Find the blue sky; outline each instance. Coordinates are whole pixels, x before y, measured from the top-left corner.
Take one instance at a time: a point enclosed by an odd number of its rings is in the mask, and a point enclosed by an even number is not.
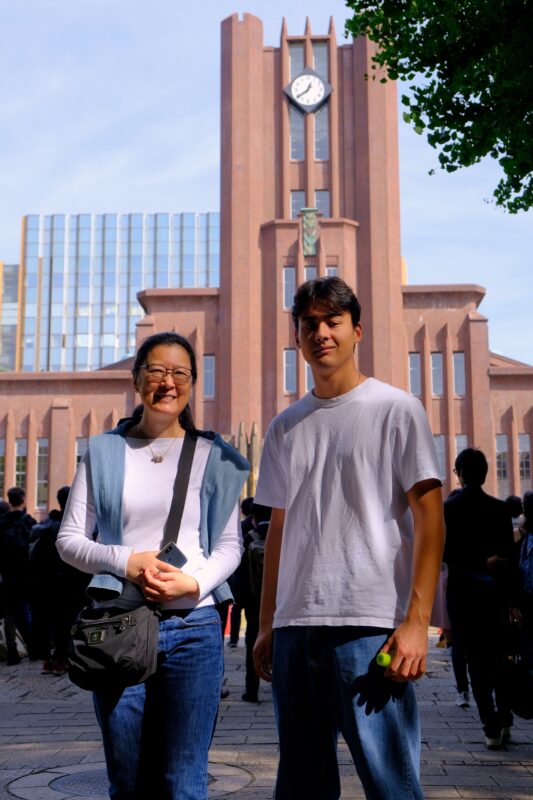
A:
[[[2,66],[0,73],[0,258],[8,263],[19,261],[20,219],[26,213],[166,211],[207,211],[219,208],[219,107],[220,21],[231,13],[247,11],[263,19],[265,45],[278,45],[282,16],[286,17],[290,34],[302,34],[307,14],[316,33],[326,33],[330,15],[335,19],[338,41],[342,42],[346,7],[340,0],[250,0],[243,4],[221,0],[149,0],[1,0],[0,13],[2,36]],[[490,320],[490,346],[494,351],[533,364],[533,336],[530,332],[532,214],[509,216],[489,202],[500,171],[493,161],[451,174],[427,175],[436,162],[436,153],[400,120],[402,231],[402,251],[407,261],[409,283],[477,283],[488,289],[480,309]]]

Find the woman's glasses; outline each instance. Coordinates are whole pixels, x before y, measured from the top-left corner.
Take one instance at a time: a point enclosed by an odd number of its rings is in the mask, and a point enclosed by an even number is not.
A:
[[[152,382],[162,382],[168,373],[170,374],[173,380],[176,385],[182,385],[187,383],[191,380],[192,374],[192,370],[184,367],[168,368],[158,365],[149,365],[147,364],[140,367],[146,370],[148,379]]]

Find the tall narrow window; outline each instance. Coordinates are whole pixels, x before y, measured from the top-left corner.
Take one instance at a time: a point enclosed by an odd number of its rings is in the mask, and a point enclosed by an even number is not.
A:
[[[312,280],[316,279],[317,275],[317,269],[315,265],[309,265],[304,268],[304,273],[305,281]]]
[[[304,44],[299,42],[289,43],[290,78],[290,81],[299,74],[304,69]]]
[[[314,114],[315,136],[315,160],[329,160],[329,116],[328,105],[325,105]]]
[[[213,399],[215,396],[215,355],[209,354],[211,355],[204,355],[203,363],[204,369],[203,377],[204,385],[204,399]]]
[[[409,389],[410,393],[416,396],[421,396],[422,392],[421,371],[421,356],[419,352],[411,352],[409,355]]]
[[[455,396],[464,396],[466,392],[465,356],[464,352],[454,352],[453,355],[454,390]]]
[[[330,217],[330,195],[329,190],[317,190],[315,193],[315,205],[319,212],[321,212],[324,217]]]
[[[432,352],[431,357],[432,385],[432,394],[436,397],[442,397],[444,389],[443,368],[443,356],[441,352]]]
[[[296,350],[293,348],[284,349],[284,392],[288,394],[292,394],[296,393]]]
[[[305,192],[302,190],[295,190],[291,192],[291,218],[296,219],[300,213],[301,209],[305,207]]]
[[[461,452],[468,447],[468,438],[467,434],[457,434],[455,437],[455,442],[456,456]]]
[[[75,452],[76,466],[80,463],[87,449],[88,445],[88,437],[77,437],[75,445]]]
[[[291,105],[290,108],[290,141],[291,159],[297,161],[305,160],[305,138],[304,134],[305,126],[305,121],[304,114]]]
[[[499,498],[505,499],[509,494],[509,482],[508,459],[508,438],[506,434],[496,434],[496,467],[498,491]]]
[[[309,364],[306,363],[305,368],[306,391],[311,391],[315,387],[314,380],[312,370]]]
[[[338,274],[338,268],[335,266],[326,266],[326,276],[331,277],[336,277]]]
[[[521,494],[532,489],[531,472],[531,448],[530,435],[525,433],[518,433],[518,451],[519,465],[520,487]]]
[[[15,446],[15,485],[25,489],[27,476],[27,439],[16,439]]]
[[[6,488],[5,471],[5,439],[0,439],[0,499],[4,499],[5,495]]]
[[[36,487],[36,500],[35,504],[37,508],[46,508],[48,501],[48,464],[49,442],[47,438],[39,438],[37,441],[36,466],[37,464]]]
[[[295,266],[283,267],[283,308],[287,310],[291,309],[293,304],[296,287]]]
[[[313,42],[313,66],[315,71],[324,79],[329,80],[328,46],[328,42]]]
[[[445,436],[441,434],[433,436],[438,462],[439,471],[439,475],[440,479],[444,481],[446,477],[445,452]]]

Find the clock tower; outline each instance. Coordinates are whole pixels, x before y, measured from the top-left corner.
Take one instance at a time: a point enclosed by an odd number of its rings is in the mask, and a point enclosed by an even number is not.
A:
[[[407,352],[402,305],[400,246],[396,92],[394,84],[370,80],[373,45],[363,38],[338,47],[333,20],[326,34],[314,34],[308,19],[304,35],[291,36],[283,22],[279,47],[264,47],[262,22],[250,14],[233,15],[222,22],[221,121],[221,272],[217,380],[224,392],[217,392],[220,430],[236,431],[242,421],[248,430],[255,421],[262,436],[272,417],[310,389],[311,377],[295,345],[290,309],[295,288],[308,278],[337,274],[354,287],[363,307],[363,341],[359,347],[359,363],[362,371],[406,389]]]

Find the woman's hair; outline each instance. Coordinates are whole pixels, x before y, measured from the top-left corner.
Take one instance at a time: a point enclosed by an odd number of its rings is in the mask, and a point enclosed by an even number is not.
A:
[[[176,345],[182,347],[189,355],[191,366],[192,380],[193,386],[196,382],[197,378],[197,365],[195,353],[189,341],[184,337],[174,332],[162,332],[148,337],[142,342],[137,351],[132,369],[133,379],[137,378],[140,368],[145,365],[151,351],[158,346],[165,346]],[[191,433],[196,433],[196,429],[189,404],[185,408],[179,416],[179,422],[182,428]],[[141,420],[142,412],[142,405],[136,407],[133,413],[133,419]]]

